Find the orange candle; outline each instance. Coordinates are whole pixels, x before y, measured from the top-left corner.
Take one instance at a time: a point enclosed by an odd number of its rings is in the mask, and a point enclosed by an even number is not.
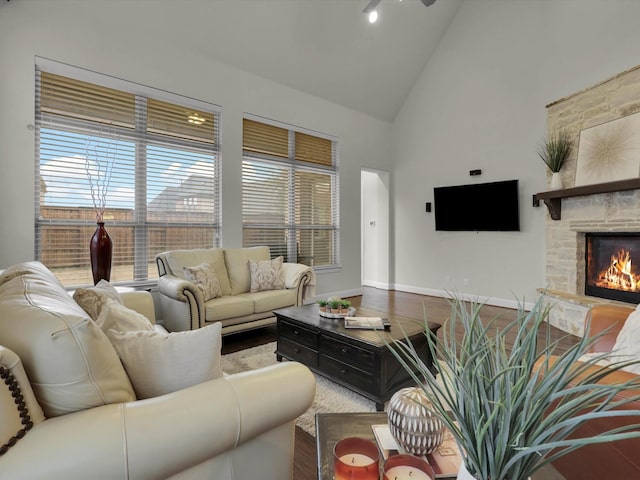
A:
[[[390,456],[386,461],[384,465],[384,473],[383,480],[433,480],[435,477],[433,470],[427,462],[415,456],[411,455],[400,454]]]
[[[379,454],[377,446],[374,442],[364,439],[356,437],[350,437],[342,440],[337,443],[334,448],[334,476],[335,480],[379,480]]]

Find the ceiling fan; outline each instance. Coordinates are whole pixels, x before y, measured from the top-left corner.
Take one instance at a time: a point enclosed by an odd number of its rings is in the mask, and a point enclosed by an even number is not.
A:
[[[363,13],[367,14],[369,19],[369,23],[374,23],[377,19],[378,15],[377,8],[381,0],[370,0],[369,2],[363,11]],[[423,4],[423,5],[427,7],[433,4],[437,0],[420,0]]]

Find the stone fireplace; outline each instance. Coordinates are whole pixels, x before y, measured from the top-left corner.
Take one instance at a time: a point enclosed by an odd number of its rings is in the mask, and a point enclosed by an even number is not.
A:
[[[615,233],[623,237],[640,232],[640,178],[591,186],[574,187],[580,134],[583,129],[587,128],[640,112],[640,65],[592,87],[547,105],[548,131],[566,130],[574,137],[574,148],[570,158],[561,171],[565,191],[545,192],[553,197],[544,199],[548,209],[545,226],[546,242],[546,285],[539,290],[553,306],[549,322],[570,333],[582,336],[584,319],[590,307],[597,303],[621,301],[628,303],[638,303],[640,296],[625,296],[606,299],[590,290],[587,294],[587,239]],[[637,259],[631,258],[631,267],[635,262],[640,268],[640,252],[634,252]]]

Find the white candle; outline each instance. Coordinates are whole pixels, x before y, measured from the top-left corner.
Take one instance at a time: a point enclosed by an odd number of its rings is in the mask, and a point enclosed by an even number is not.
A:
[[[363,467],[374,463],[374,459],[370,457],[363,454],[354,453],[352,454],[343,455],[340,460],[343,464],[356,467]]]
[[[432,480],[428,474],[414,467],[406,466],[402,465],[393,467],[386,471],[384,475],[390,480]]]

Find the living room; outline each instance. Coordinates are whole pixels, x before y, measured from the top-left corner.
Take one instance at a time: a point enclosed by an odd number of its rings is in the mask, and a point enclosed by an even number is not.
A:
[[[440,0],[425,9],[418,0],[403,0],[423,16],[435,11],[446,21],[409,93],[388,111],[358,110],[300,86],[292,87],[236,67],[221,54],[209,56],[204,45],[194,43],[184,30],[203,1],[140,1],[2,0],[0,7],[0,130],[1,196],[0,268],[34,259],[34,165],[35,57],[42,58],[215,104],[222,108],[222,246],[241,246],[243,237],[241,208],[242,118],[249,114],[331,135],[339,141],[340,207],[340,267],[317,272],[317,297],[357,295],[361,290],[361,171],[381,171],[390,174],[389,275],[385,282],[389,289],[439,296],[453,290],[487,299],[490,304],[515,307],[519,299],[531,304],[547,284],[546,208],[532,206],[532,195],[548,189],[547,171],[535,152],[548,130],[546,105],[637,66],[639,2],[632,0]],[[425,212],[425,202],[433,202],[433,187],[518,178],[520,191],[520,232],[435,232],[434,214]],[[303,5],[310,7],[315,1],[244,1],[234,8],[230,0],[212,1],[206,12],[247,10],[246,17],[256,16],[254,8],[276,9],[272,16]],[[362,10],[366,2],[334,0],[331,7],[339,10],[345,2],[361,36],[376,35],[376,25],[365,25]],[[247,42],[265,43],[265,27],[253,29],[234,15]],[[211,27],[205,17],[195,28],[201,39]],[[175,21],[183,22],[182,37],[167,33]],[[325,82],[340,84],[340,71],[329,71]],[[295,73],[296,63],[285,57],[280,68]],[[224,45],[225,55],[233,54],[233,42]],[[469,171],[481,169],[481,177],[470,178]],[[319,45],[308,46],[311,57]],[[380,73],[388,68],[381,57]],[[331,34],[330,26],[317,29]]]
[[[620,0],[612,2],[600,1],[474,1],[460,2],[454,16],[406,100],[395,116],[380,118],[358,112],[215,61],[209,61],[195,48],[163,35],[143,35],[127,25],[154,24],[153,16],[169,15],[168,4],[154,10],[145,1],[127,5],[127,23],[114,4],[63,2],[13,1],[1,5],[3,85],[0,92],[3,108],[0,135],[3,168],[1,209],[3,222],[0,266],[33,258],[33,167],[34,133],[27,127],[34,124],[34,56],[42,57],[213,103],[224,108],[222,148],[224,187],[222,195],[223,245],[236,247],[242,240],[240,189],[228,187],[240,182],[241,117],[246,112],[336,136],[340,143],[340,269],[319,273],[317,294],[357,292],[360,287],[360,169],[367,168],[391,173],[389,287],[421,293],[454,290],[491,299],[495,304],[515,305],[515,298],[534,301],[537,288],[545,287],[545,208],[532,208],[531,195],[547,189],[545,167],[536,155],[536,147],[546,133],[546,105],[635,66],[635,29],[631,27],[637,2]],[[424,203],[432,200],[433,186],[470,183],[469,170],[482,169],[481,181],[520,179],[520,233],[435,233],[433,214],[425,214]],[[444,8],[436,2],[430,9]]]

